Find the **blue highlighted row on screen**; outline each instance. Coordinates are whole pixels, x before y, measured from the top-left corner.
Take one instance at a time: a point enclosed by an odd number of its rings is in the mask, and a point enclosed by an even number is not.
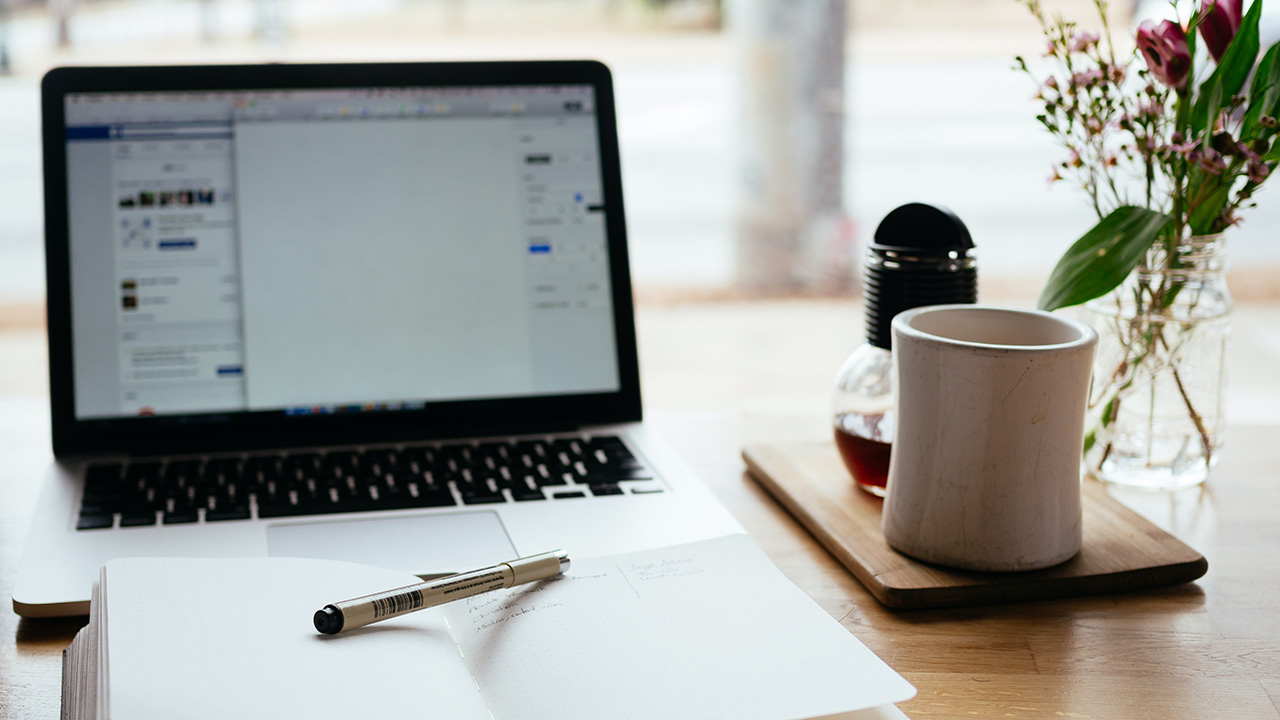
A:
[[[238,377],[243,375],[243,369],[241,365],[228,365],[217,367],[216,372],[218,377]]]
[[[160,250],[181,250],[194,249],[196,246],[196,238],[174,238],[170,239],[160,239],[157,244]]]
[[[550,244],[529,245],[529,252],[532,254],[543,254],[551,252],[552,248]]]

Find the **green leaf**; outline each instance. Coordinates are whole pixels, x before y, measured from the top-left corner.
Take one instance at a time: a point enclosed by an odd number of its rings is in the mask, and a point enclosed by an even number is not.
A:
[[[1219,114],[1222,107],[1223,95],[1223,89],[1220,80],[1213,80],[1214,84],[1210,91],[1208,103],[1204,105],[1208,118],[1216,118]],[[1212,147],[1213,129],[1214,122],[1210,121],[1207,125],[1203,126],[1204,131],[1202,147],[1207,148]],[[1201,104],[1197,102],[1197,108]]]
[[[1211,130],[1215,113],[1211,114],[1208,105],[1214,86],[1221,86],[1219,103],[1229,100],[1240,91],[1254,64],[1260,47],[1258,25],[1263,2],[1253,2],[1244,16],[1236,35],[1228,46],[1216,68],[1200,87],[1190,121],[1193,133],[1197,135],[1205,129]]]
[[[1212,226],[1221,213],[1226,204],[1230,189],[1230,184],[1223,184],[1219,178],[1214,188],[1206,198],[1195,207],[1188,221],[1194,235],[1211,234],[1217,230]]]
[[[1241,139],[1246,141],[1255,138],[1259,120],[1263,113],[1271,114],[1280,99],[1280,42],[1270,47],[1257,67],[1251,84],[1249,105],[1242,123]]]
[[[1118,286],[1140,261],[1170,219],[1162,213],[1136,206],[1122,206],[1112,212],[1071,246],[1055,267],[1039,299],[1038,308],[1049,311],[1082,303],[1101,296]]]

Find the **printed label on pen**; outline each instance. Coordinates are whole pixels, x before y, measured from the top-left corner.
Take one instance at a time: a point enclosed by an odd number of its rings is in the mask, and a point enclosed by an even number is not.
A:
[[[471,573],[459,577],[457,581],[451,584],[441,586],[440,591],[443,596],[450,599],[455,595],[463,593],[462,597],[467,597],[478,592],[484,592],[503,588],[506,584],[506,577],[499,570],[478,575]]]
[[[413,590],[408,592],[377,599],[372,601],[374,618],[375,620],[421,608],[424,603],[424,596],[421,590]]]

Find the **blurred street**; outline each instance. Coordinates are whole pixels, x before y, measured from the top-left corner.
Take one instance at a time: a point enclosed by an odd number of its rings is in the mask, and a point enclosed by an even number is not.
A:
[[[734,265],[733,217],[739,191],[735,148],[740,139],[737,50],[731,33],[695,28],[613,26],[595,5],[497,2],[369,2],[350,5],[330,0],[289,4],[288,34],[273,41],[252,39],[254,6],[247,0],[216,3],[218,36],[212,41],[201,40],[200,3],[188,0],[80,4],[72,20],[70,49],[53,48],[53,19],[37,11],[13,15],[9,30],[15,74],[0,78],[0,301],[40,302],[43,290],[38,84],[43,71],[55,64],[486,59],[589,56],[606,61],[615,72],[626,200],[635,281],[640,291],[714,291],[731,285]],[[900,203],[918,201],[946,204],[967,223],[977,243],[984,298],[992,291],[1031,303],[1058,255],[1094,222],[1083,195],[1062,183],[1050,188],[1046,180],[1059,154],[1035,122],[1031,81],[1010,69],[1014,54],[1037,55],[1043,43],[1023,7],[1011,1],[997,4],[976,2],[991,17],[958,24],[944,17],[911,29],[882,18],[855,25],[847,46],[845,196],[859,245],[869,240],[879,219]],[[1249,275],[1235,292],[1268,299],[1280,294],[1266,271],[1280,269],[1280,204],[1266,188],[1242,227],[1231,233],[1232,264]],[[532,12],[563,13],[563,23],[540,18],[537,32],[520,31]],[[942,7],[940,0],[914,0],[909,6]]]

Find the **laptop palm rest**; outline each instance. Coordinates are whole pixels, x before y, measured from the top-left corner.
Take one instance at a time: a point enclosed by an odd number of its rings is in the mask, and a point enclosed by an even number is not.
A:
[[[423,575],[466,571],[516,558],[515,548],[496,513],[485,511],[373,519],[324,521],[273,525],[267,528],[268,552],[271,556],[303,557],[339,560],[385,567]]]

